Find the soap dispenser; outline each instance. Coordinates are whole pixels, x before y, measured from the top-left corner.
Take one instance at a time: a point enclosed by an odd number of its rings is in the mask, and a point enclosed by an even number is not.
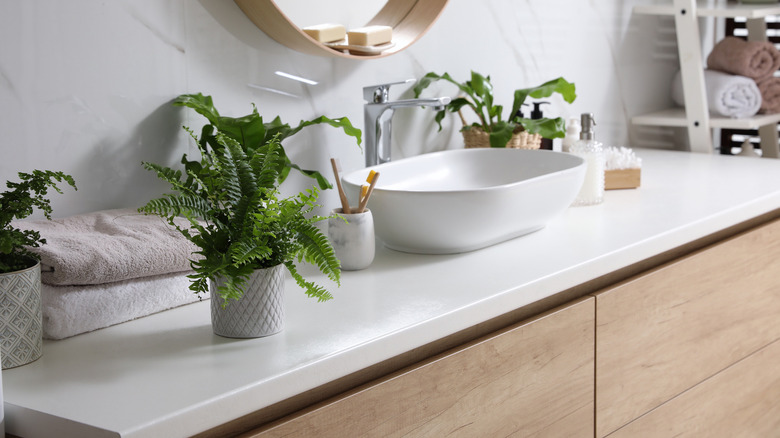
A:
[[[517,111],[514,116],[516,119],[520,119],[525,118],[525,116],[523,112],[523,108],[521,108],[528,105],[526,104],[522,104],[520,108]]]
[[[592,205],[602,203],[605,187],[605,159],[602,144],[595,139],[594,126],[596,124],[592,113],[583,113],[581,116],[581,128],[580,139],[571,146],[570,152],[581,157],[585,160],[586,168],[586,173],[584,181],[579,193],[574,201],[573,205]]]
[[[571,147],[575,142],[579,140],[581,129],[580,120],[577,118],[570,118],[566,126],[566,133],[564,138],[561,143],[563,152],[570,152]]]
[[[543,114],[541,109],[541,105],[550,103],[551,102],[542,101],[540,102],[533,102],[533,109],[531,113],[531,119],[536,120],[543,118]],[[542,137],[540,149],[549,150],[553,150],[553,139],[543,138]]]

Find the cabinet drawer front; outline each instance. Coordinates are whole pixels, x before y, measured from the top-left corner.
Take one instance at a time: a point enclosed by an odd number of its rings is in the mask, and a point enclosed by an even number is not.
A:
[[[594,364],[594,300],[590,298],[495,335],[327,404],[319,408],[294,417],[253,435],[257,437],[283,436],[356,437],[416,436],[423,437],[456,436],[593,436]]]
[[[610,438],[676,437],[780,437],[780,366],[780,342],[775,342],[756,353],[726,369],[615,432]]]
[[[597,436],[604,436],[726,367],[780,338],[780,220],[694,254],[597,295],[596,388],[597,392],[596,421]]]

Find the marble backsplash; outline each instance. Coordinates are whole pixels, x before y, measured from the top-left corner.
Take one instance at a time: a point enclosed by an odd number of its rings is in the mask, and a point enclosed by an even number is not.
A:
[[[667,86],[677,67],[672,20],[631,14],[635,0],[545,1],[494,0],[450,0],[438,22],[412,47],[391,57],[366,61],[309,56],[287,49],[256,28],[232,1],[224,0],[38,0],[32,1],[0,0],[0,182],[15,178],[15,173],[35,168],[61,170],[74,175],[80,190],[52,197],[57,217],[111,208],[136,207],[167,189],[153,174],[142,169],[141,160],[174,165],[183,153],[192,151],[191,139],[180,129],[183,124],[199,130],[204,120],[193,112],[169,104],[180,93],[201,92],[212,95],[222,114],[236,117],[250,112],[254,101],[263,117],[279,116],[290,124],[324,114],[333,117],[347,116],[362,129],[362,86],[419,77],[430,70],[466,79],[472,69],[491,76],[500,103],[511,105],[512,91],[561,76],[577,84],[578,98],[571,106],[556,98],[544,110],[549,116],[576,117],[582,112],[593,112],[598,122],[597,136],[607,144],[638,146],[652,136],[636,135],[629,125],[630,116],[670,105]],[[399,158],[442,149],[463,147],[457,118],[446,118],[443,131],[438,132],[431,111],[413,108],[397,110],[394,122],[393,157]],[[328,158],[338,156],[346,172],[363,166],[362,153],[352,140],[331,127],[318,126],[306,129],[285,143],[289,154],[300,166],[319,169],[329,176]],[[291,193],[311,185],[308,179],[293,174],[283,189]],[[311,79],[318,84],[307,85],[276,75],[277,70]],[[331,190],[321,198],[326,211],[337,204],[337,196]],[[444,85],[430,88],[430,94],[455,95],[456,89]],[[409,86],[401,86],[392,92],[393,98],[410,96]],[[653,144],[664,147],[662,137]]]

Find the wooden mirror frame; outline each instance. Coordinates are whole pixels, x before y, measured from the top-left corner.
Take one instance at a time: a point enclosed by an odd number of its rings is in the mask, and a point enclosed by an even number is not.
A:
[[[448,0],[388,0],[384,7],[365,25],[388,25],[393,27],[393,38],[394,46],[378,54],[364,55],[357,55],[332,49],[320,43],[306,34],[281,11],[273,0],[235,0],[235,2],[249,19],[269,36],[278,42],[299,52],[320,56],[327,56],[354,59],[372,59],[384,57],[402,51],[424,35],[441,13]]]

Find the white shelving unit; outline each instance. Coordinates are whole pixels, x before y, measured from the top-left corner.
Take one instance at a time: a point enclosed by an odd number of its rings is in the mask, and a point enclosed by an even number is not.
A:
[[[780,120],[780,114],[766,115],[762,114],[749,118],[738,119],[710,116],[707,101],[704,82],[704,64],[701,47],[698,21],[699,17],[720,17],[725,18],[746,17],[747,21],[748,39],[752,41],[763,41],[767,39],[765,17],[772,15],[780,15],[780,4],[742,4],[735,1],[717,0],[672,0],[672,3],[635,5],[633,11],[638,14],[673,16],[675,20],[678,48],[685,100],[686,104],[685,108],[675,108],[633,117],[631,122],[638,125],[677,127],[686,127],[691,151],[709,153],[714,152],[711,128],[749,129],[758,129],[761,140],[762,156],[769,158],[779,158],[777,124]]]

